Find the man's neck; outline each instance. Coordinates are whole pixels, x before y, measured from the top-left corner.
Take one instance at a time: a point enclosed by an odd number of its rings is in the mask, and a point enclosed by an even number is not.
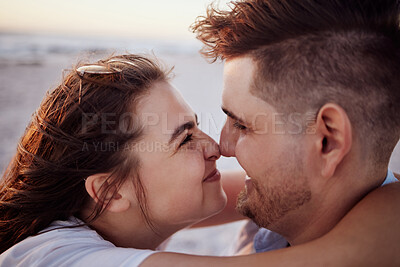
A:
[[[381,172],[375,179],[368,179],[368,177],[361,177],[355,174],[347,177],[334,177],[331,184],[327,186],[323,192],[317,196],[314,212],[309,218],[308,222],[299,223],[294,233],[285,237],[291,245],[296,245],[311,241],[324,235],[332,229],[363,197],[381,185],[386,175],[386,170]],[[301,216],[301,214],[296,215]]]

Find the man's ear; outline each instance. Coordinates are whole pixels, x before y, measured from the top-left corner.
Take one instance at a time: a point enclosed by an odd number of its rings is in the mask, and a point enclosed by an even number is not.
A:
[[[352,144],[352,132],[351,123],[346,112],[338,104],[329,103],[326,104],[319,110],[316,121],[317,147],[322,163],[321,169],[321,175],[327,178],[333,176],[337,167],[351,148]]]
[[[110,176],[110,174],[106,174],[95,174],[90,176],[86,178],[85,182],[85,186],[86,190],[93,200],[97,203],[105,206],[107,211],[114,212],[122,212],[126,210],[130,207],[129,199],[124,198],[122,194],[118,191],[116,191],[116,186],[110,186],[108,179]]]

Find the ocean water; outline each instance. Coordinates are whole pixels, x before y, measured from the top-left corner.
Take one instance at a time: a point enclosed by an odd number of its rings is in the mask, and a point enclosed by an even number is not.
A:
[[[191,54],[199,49],[201,46],[200,42],[194,40],[178,40],[152,39],[139,39],[116,37],[111,38],[103,37],[70,36],[60,35],[29,34],[0,32],[0,59],[39,59],[42,57],[50,55],[72,55],[84,52],[101,54],[105,52],[113,51],[124,52],[128,51],[145,52],[156,51],[161,54]]]

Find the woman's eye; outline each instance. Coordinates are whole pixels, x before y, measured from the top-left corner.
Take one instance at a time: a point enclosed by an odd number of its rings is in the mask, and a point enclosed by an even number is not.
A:
[[[193,134],[188,134],[190,135],[187,135],[185,139],[180,143],[179,147],[180,147],[191,141],[193,138],[192,139]]]
[[[233,126],[238,129],[241,130],[246,130],[247,128],[247,127],[243,125],[236,121],[236,122],[233,123]]]

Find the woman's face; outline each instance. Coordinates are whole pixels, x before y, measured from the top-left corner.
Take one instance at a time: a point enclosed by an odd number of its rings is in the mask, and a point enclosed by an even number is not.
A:
[[[146,197],[150,218],[156,225],[164,227],[176,225],[176,226],[183,227],[215,214],[224,208],[226,204],[226,196],[221,186],[220,175],[216,168],[216,161],[220,156],[219,148],[216,142],[197,127],[197,119],[195,114],[177,91],[167,82],[157,82],[152,87],[149,94],[142,99],[138,107],[137,113],[141,115],[141,119],[144,126],[143,137],[135,147],[135,152],[140,161],[139,176],[146,192]]]

